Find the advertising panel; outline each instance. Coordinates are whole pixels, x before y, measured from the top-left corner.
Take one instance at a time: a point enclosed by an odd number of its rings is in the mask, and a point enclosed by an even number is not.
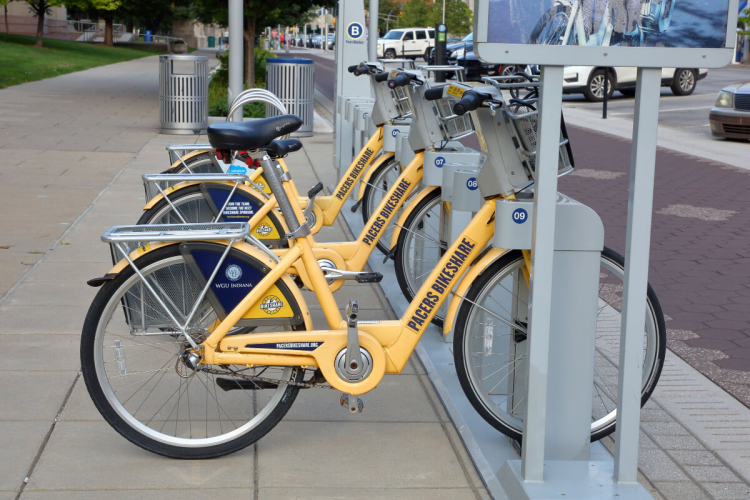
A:
[[[475,21],[475,38],[480,56],[484,60],[497,63],[564,64],[657,67],[711,67],[724,66],[730,62],[736,41],[735,31],[739,0],[478,0]]]

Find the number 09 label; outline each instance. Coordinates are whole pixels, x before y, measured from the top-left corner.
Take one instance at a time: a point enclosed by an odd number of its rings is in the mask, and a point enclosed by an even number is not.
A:
[[[521,208],[517,208],[512,214],[512,219],[515,223],[520,224],[521,224],[525,223],[528,219],[528,214],[526,210]]]

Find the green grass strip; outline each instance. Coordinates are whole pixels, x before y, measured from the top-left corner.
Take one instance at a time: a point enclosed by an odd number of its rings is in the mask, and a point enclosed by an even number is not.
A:
[[[19,84],[44,79],[106,65],[154,55],[160,53],[149,47],[140,48],[109,47],[98,44],[60,40],[48,38],[44,39],[43,48],[34,48],[35,38],[31,36],[0,34],[0,85],[0,89]]]

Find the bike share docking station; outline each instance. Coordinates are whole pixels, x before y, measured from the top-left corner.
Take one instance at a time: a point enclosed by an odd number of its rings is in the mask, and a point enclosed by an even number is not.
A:
[[[476,0],[474,22],[475,53],[486,63],[499,64],[519,61],[541,65],[536,142],[531,150],[535,155],[535,180],[533,192],[518,193],[517,197],[496,202],[494,247],[528,250],[530,274],[513,280],[519,300],[501,306],[515,311],[517,335],[526,335],[525,342],[511,344],[509,348],[525,350],[514,354],[526,357],[526,368],[499,382],[507,387],[526,386],[525,401],[504,401],[510,412],[524,418],[520,459],[506,439],[482,420],[462,396],[449,349],[437,335],[425,334],[416,350],[490,493],[496,498],[540,500],[565,497],[579,499],[623,498],[650,499],[649,493],[637,482],[644,322],[648,272],[661,76],[661,67],[723,67],[732,60],[738,0],[714,7],[727,22],[717,24],[719,44],[708,41],[709,37],[668,36],[672,12],[682,8],[676,1],[641,0],[634,31],[619,34],[616,27],[628,24],[615,17],[623,12],[606,8],[597,13],[597,30],[584,30],[582,1],[553,0],[552,10],[566,15],[539,15],[541,0],[498,2]],[[593,386],[597,328],[598,284],[604,230],[600,217],[590,208],[557,192],[564,65],[638,67],[629,191],[624,280],[620,322],[616,429],[614,458],[600,443],[591,443],[592,393],[584,389]],[[482,160],[448,160],[448,152],[426,149],[422,187],[441,186],[442,200],[451,203],[450,214],[441,218],[441,237],[447,245],[481,202],[481,193],[495,193],[491,169]],[[405,312],[391,267],[371,258],[370,267],[386,276],[380,284],[397,314]],[[410,158],[402,137],[395,146],[401,166]],[[359,219],[344,211],[355,233],[363,226]],[[407,141],[417,149],[413,124]]]

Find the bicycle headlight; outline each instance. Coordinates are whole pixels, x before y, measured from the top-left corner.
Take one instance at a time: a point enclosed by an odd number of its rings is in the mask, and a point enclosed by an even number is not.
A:
[[[725,91],[721,91],[718,96],[715,106],[723,108],[733,108],[733,94],[729,92]]]

